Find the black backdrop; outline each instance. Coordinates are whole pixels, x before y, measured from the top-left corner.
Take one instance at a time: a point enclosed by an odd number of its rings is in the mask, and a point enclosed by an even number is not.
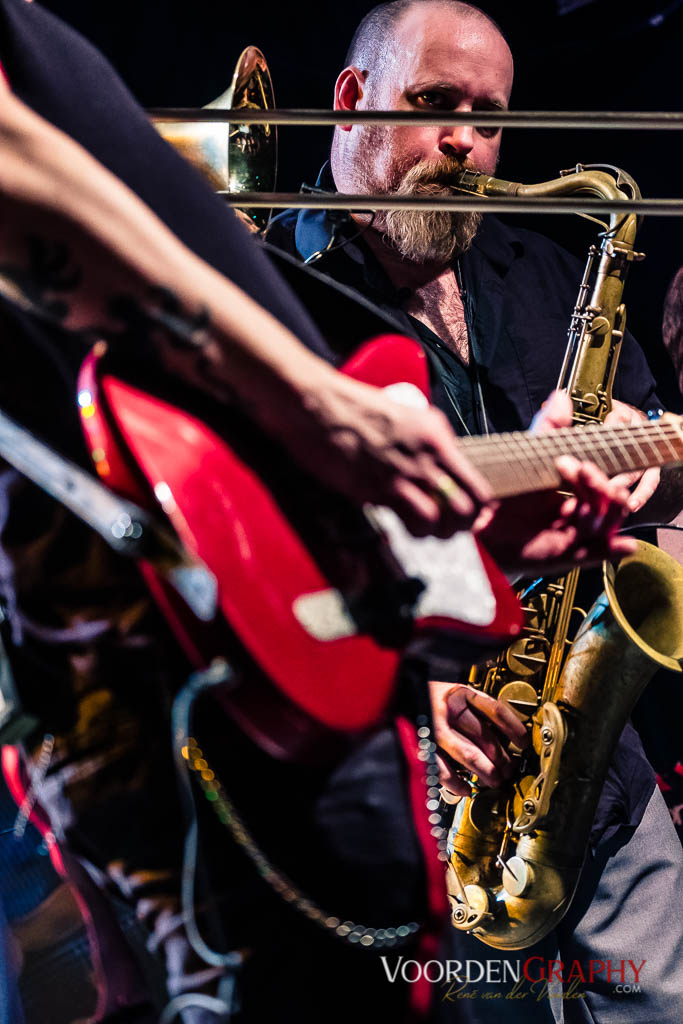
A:
[[[329,107],[335,78],[354,27],[373,4],[350,0],[337,4],[237,4],[223,0],[44,0],[44,4],[80,30],[106,53],[144,106],[200,106],[215,98],[228,86],[237,55],[250,42],[263,48],[270,65],[279,107]],[[512,105],[518,109],[676,110],[682,108],[683,6],[679,0],[643,0],[632,6],[611,0],[593,0],[562,16],[557,11],[570,5],[549,0],[520,3],[482,0],[480,5],[498,20],[510,40],[518,64]],[[503,144],[500,176],[530,182],[555,177],[560,168],[599,161],[620,165],[636,178],[645,196],[682,197],[680,135],[676,132],[554,132],[509,130]],[[647,260],[634,268],[626,290],[629,323],[645,349],[667,402],[678,402],[671,367],[660,341],[662,303],[666,287],[683,259],[680,218],[651,218],[642,229],[637,246],[647,252]],[[280,188],[290,190],[313,178],[327,151],[328,130],[282,128],[280,138]],[[574,218],[526,218],[526,224],[555,237],[582,258],[594,235],[589,225]]]

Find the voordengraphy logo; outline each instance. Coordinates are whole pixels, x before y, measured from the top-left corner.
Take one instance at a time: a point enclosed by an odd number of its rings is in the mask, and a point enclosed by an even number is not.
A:
[[[392,968],[386,956],[381,956],[381,960],[388,980],[394,984],[398,979],[411,984],[423,979],[433,983],[453,982],[468,984],[485,981],[489,984],[507,981],[519,981],[521,976],[521,963],[492,959],[487,961],[471,960],[462,961],[456,960],[430,960],[423,963],[400,956]]]
[[[609,982],[639,984],[641,972],[647,963],[644,959],[637,964],[632,960],[589,960],[585,966],[578,959],[566,963],[556,960],[545,960],[540,957],[532,957],[523,962],[523,976],[530,982],[542,980],[549,982],[555,980],[564,983],[574,980],[591,983],[597,979]]]
[[[515,961],[505,959],[471,960],[431,960],[423,962],[401,956],[395,960],[383,955],[380,959],[387,979],[392,984],[399,982],[413,984],[422,980],[443,986],[445,992],[442,998],[448,1001],[467,998],[505,999],[544,998],[579,999],[586,997],[582,987],[597,982],[612,984],[614,993],[620,995],[641,992],[641,976],[646,964],[645,960],[606,960],[572,961],[550,960],[537,956]],[[508,991],[482,990],[471,987],[480,984],[491,986],[506,986]]]

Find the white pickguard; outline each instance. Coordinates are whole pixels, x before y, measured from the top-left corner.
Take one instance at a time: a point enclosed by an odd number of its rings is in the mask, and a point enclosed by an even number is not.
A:
[[[419,578],[426,588],[420,596],[415,609],[415,616],[419,619],[437,616],[456,619],[470,625],[487,626],[493,622],[496,612],[496,601],[473,536],[467,531],[459,532],[445,540],[430,536],[418,539],[409,533],[399,518],[392,510],[382,507],[373,507],[369,514],[388,539],[392,552],[407,575]]]

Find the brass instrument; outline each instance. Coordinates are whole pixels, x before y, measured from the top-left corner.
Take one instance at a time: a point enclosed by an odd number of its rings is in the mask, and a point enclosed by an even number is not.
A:
[[[204,176],[215,190],[228,190],[232,193],[270,191],[275,189],[277,165],[277,128],[268,124],[244,124],[224,121],[205,121],[194,119],[169,119],[161,115],[152,117],[153,123],[162,136]],[[274,96],[271,78],[264,56],[256,46],[249,46],[241,54],[234,71],[231,85],[222,94],[203,109],[270,110],[274,107]],[[265,228],[269,218],[269,210],[245,210],[258,229]]]
[[[527,751],[512,751],[515,774],[500,789],[476,789],[456,806],[447,881],[453,925],[496,948],[521,949],[543,938],[565,915],[576,888],[595,811],[613,749],[637,699],[658,666],[683,670],[683,566],[653,546],[639,541],[637,553],[603,569],[605,589],[586,616],[572,644],[567,639],[574,606],[579,570],[557,581],[538,580],[521,594],[525,618],[523,633],[496,661],[471,671],[469,682],[510,705],[529,728],[532,740]],[[558,385],[571,394],[575,424],[601,423],[611,408],[612,387],[625,326],[625,310],[621,300],[628,265],[641,257],[633,249],[637,227],[636,216],[613,214],[598,245],[591,248],[569,330],[569,341]],[[461,172],[455,188],[481,195],[548,195],[582,192],[609,198],[640,197],[636,182],[616,168],[613,173],[581,166],[553,181],[532,185],[508,182],[470,171]]]

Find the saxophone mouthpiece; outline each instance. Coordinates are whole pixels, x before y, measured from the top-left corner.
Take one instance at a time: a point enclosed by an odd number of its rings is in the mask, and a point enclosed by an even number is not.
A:
[[[482,172],[465,169],[453,175],[452,186],[455,190],[485,197],[517,195],[521,183],[511,182],[493,177]]]

